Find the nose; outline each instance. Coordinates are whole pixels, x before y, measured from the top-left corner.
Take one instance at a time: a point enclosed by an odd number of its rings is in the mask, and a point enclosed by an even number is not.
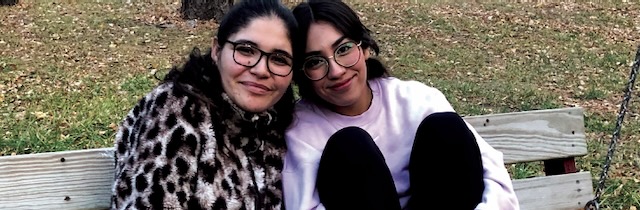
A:
[[[270,73],[268,67],[268,56],[266,55],[261,55],[258,61],[255,66],[251,67],[249,71],[253,74],[261,78],[269,77]]]
[[[335,60],[336,59],[329,59],[328,64],[328,72],[327,77],[330,79],[335,79],[339,78],[344,74],[346,73],[346,68],[338,64]]]

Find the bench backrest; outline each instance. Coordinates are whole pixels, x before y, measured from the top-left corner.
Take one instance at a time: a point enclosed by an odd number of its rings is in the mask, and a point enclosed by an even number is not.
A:
[[[464,117],[488,143],[503,153],[506,164],[536,161],[544,161],[547,172],[545,176],[514,180],[514,186],[522,209],[582,209],[588,200],[593,199],[591,172],[576,172],[573,158],[587,154],[587,149],[584,131],[583,112],[581,108],[557,109]],[[72,210],[109,209],[111,186],[114,175],[114,167],[113,148],[93,149],[0,157],[0,209],[59,209]],[[551,169],[555,175],[550,175]]]
[[[551,109],[469,117],[465,118],[489,144],[503,153],[506,164],[540,161],[544,163],[545,176],[514,180],[513,184],[521,206],[522,210],[533,209],[557,210],[564,209],[583,209],[587,202],[594,198],[592,178],[590,171],[577,172],[576,168],[575,157],[587,155],[587,145],[585,136],[583,108],[571,108]]]

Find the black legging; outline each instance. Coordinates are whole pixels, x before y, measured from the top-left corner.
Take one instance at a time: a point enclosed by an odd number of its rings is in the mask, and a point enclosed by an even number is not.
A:
[[[464,210],[473,209],[481,200],[484,189],[483,170],[480,153],[475,137],[458,114],[451,112],[444,112],[431,114],[423,120],[417,131],[412,151],[409,165],[410,181],[410,198],[407,209],[417,210],[432,209],[437,206],[444,206],[448,209]],[[391,174],[380,151],[369,134],[362,129],[355,127],[346,127],[333,134],[328,141],[321,158],[317,178],[317,186],[320,200],[328,210],[338,210],[342,209],[357,210],[393,210],[400,209],[399,200]],[[444,201],[454,201],[448,204]]]

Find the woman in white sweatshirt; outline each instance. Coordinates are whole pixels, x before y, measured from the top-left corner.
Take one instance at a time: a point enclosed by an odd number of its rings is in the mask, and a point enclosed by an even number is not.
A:
[[[286,134],[288,150],[283,171],[283,184],[286,208],[298,210],[317,209],[382,209],[431,209],[435,206],[444,206],[448,209],[520,209],[508,172],[504,165],[502,154],[487,144],[477,132],[456,113],[444,95],[438,90],[416,81],[404,81],[389,76],[386,67],[378,60],[371,56],[378,55],[379,49],[368,28],[363,25],[354,11],[344,2],[333,0],[311,0],[296,6],[293,11],[301,31],[302,41],[293,45],[305,54],[299,57],[302,71],[293,75],[302,99],[296,106],[294,122]]]

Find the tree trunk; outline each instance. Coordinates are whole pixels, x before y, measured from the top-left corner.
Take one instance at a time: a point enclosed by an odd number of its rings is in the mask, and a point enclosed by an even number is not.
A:
[[[182,4],[180,10],[183,18],[188,20],[195,19],[204,20],[208,20],[213,19],[219,21],[224,15],[229,8],[229,7],[233,5],[234,0],[182,0]]]
[[[0,0],[0,6],[10,5],[14,5],[18,3],[18,0]]]

